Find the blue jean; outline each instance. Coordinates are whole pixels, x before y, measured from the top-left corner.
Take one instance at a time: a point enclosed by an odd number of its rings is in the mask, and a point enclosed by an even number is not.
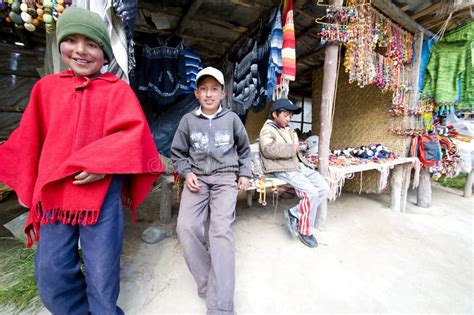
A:
[[[120,258],[122,246],[124,227],[124,217],[121,199],[122,178],[118,176],[114,176],[104,200],[98,220],[95,225],[74,225],[58,223],[50,224],[45,224],[40,227],[40,239],[35,255],[35,274],[41,299],[45,307],[53,314],[123,314],[122,310],[116,304],[119,293],[120,275]],[[79,237],[80,239],[85,270],[85,275],[80,268],[81,264],[78,248]]]

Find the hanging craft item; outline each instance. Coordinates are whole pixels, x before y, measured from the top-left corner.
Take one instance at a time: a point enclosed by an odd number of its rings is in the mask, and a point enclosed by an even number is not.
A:
[[[266,186],[265,178],[263,177],[258,177],[255,182],[256,190],[259,194],[258,203],[262,205],[262,206],[266,206],[266,189],[265,184]]]
[[[329,164],[332,166],[341,167],[345,167],[351,165],[357,165],[373,163],[383,163],[388,160],[392,160],[397,158],[396,153],[389,149],[385,145],[381,144],[371,144],[367,146],[347,147],[343,149],[337,149],[332,151],[329,158]]]
[[[296,48],[295,29],[293,17],[293,0],[284,0],[282,10],[282,28],[283,34],[281,55],[282,53],[282,72],[281,81],[277,88],[276,94],[280,97],[287,97],[289,92],[289,82],[295,80],[296,76]]]
[[[184,184],[182,179],[178,173],[177,172],[173,172],[170,174],[172,174],[175,187],[176,187],[177,197],[176,195],[178,201],[179,200],[181,199],[181,192]]]

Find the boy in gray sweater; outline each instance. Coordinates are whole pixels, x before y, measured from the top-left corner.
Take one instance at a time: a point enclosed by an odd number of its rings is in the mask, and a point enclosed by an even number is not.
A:
[[[224,77],[220,71],[210,66],[201,70],[196,77],[197,88],[194,92],[201,105],[198,109],[183,116],[173,140],[171,150],[173,163],[176,170],[185,181],[178,217],[177,230],[179,240],[183,248],[185,260],[197,284],[199,297],[206,298],[207,314],[234,314],[235,260],[234,234],[232,226],[235,219],[235,209],[238,190],[245,191],[248,187],[251,174],[250,162],[251,158],[248,137],[242,122],[236,114],[221,106],[221,102],[225,95],[224,86]],[[205,226],[209,213],[210,207],[209,239],[209,250],[206,243]]]

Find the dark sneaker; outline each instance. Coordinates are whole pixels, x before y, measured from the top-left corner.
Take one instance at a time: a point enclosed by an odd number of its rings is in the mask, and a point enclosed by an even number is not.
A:
[[[301,242],[305,245],[311,248],[317,247],[318,245],[318,243],[314,235],[303,235],[299,233],[298,232],[298,237]]]
[[[287,222],[288,230],[291,235],[292,236],[297,237],[298,235],[298,228],[299,222],[298,218],[293,215],[290,210],[291,209],[288,209],[284,210],[285,217],[287,218]]]

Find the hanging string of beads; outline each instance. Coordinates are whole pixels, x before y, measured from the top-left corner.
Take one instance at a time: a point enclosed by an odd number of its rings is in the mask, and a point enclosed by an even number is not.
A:
[[[326,15],[322,18],[328,23],[322,23],[321,43],[334,42],[339,42],[345,45],[347,49],[345,55],[344,63],[345,69],[349,76],[349,82],[356,84],[360,87],[375,86],[386,92],[392,92],[392,99],[389,108],[390,113],[395,116],[409,116],[408,106],[411,86],[411,64],[413,53],[413,35],[401,28],[371,6],[370,1],[362,0],[348,0],[345,7],[327,6]]]
[[[49,35],[55,32],[55,26],[57,19],[64,10],[64,9],[72,4],[72,0],[6,0],[0,8],[0,10],[5,12],[2,23],[6,25],[11,25],[18,29],[25,29],[31,32],[36,31],[44,25],[44,28]]]

